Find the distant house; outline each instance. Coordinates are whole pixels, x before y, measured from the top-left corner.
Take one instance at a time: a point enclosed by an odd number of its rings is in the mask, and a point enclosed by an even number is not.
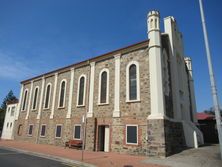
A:
[[[204,142],[207,143],[218,143],[218,132],[217,132],[215,116],[210,114],[202,113],[197,113],[197,119],[200,126],[200,130],[202,131],[204,138]]]
[[[14,139],[14,132],[13,134],[14,129],[14,125],[17,112],[18,101],[16,100],[17,101],[9,102],[7,103],[7,107],[5,117],[3,128],[2,137],[0,138],[5,139]]]

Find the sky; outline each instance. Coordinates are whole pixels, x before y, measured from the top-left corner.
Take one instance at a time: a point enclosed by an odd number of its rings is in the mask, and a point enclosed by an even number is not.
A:
[[[13,90],[14,94],[19,98],[20,84],[21,81],[52,70],[62,67],[127,46],[147,39],[147,28],[146,21],[147,13],[152,10],[158,10],[161,15],[161,30],[163,33],[163,18],[169,16],[173,16],[177,21],[179,29],[183,34],[185,55],[192,58],[196,100],[198,113],[212,106],[212,101],[209,76],[202,28],[198,0],[98,0],[88,1],[82,0],[0,0],[0,104],[9,91]],[[221,20],[222,16],[222,1],[218,0],[203,0],[207,27],[211,52],[220,103],[222,98],[222,29],[222,24]]]

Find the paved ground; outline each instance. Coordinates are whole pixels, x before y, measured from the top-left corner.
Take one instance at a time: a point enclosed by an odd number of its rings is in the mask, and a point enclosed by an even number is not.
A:
[[[219,147],[219,145],[212,145],[208,146],[204,146],[197,149],[189,149],[182,152],[178,154],[168,157],[164,159],[160,159],[150,158],[144,161],[145,162],[151,164],[149,163],[156,164],[165,165],[173,167],[222,167],[222,160],[220,160]]]
[[[78,166],[86,165],[84,166],[91,166],[88,164],[92,164],[99,167],[163,167],[163,165],[159,165],[143,163],[142,161],[148,158],[144,156],[133,156],[124,154],[112,153],[96,152],[88,151],[84,151],[84,163],[81,163],[81,155],[82,151],[81,150],[71,149],[65,149],[64,147],[60,147],[51,145],[35,144],[27,142],[16,141],[12,141],[0,140],[0,147],[5,148],[24,150],[23,153],[29,154],[33,154],[33,153],[38,156],[43,157],[54,159],[65,162],[75,164]]]
[[[67,165],[63,163],[56,161],[48,159],[38,157],[25,154],[15,151],[11,151],[3,149],[0,149],[0,166],[3,167],[31,167],[29,166],[36,167],[70,167],[70,165]]]

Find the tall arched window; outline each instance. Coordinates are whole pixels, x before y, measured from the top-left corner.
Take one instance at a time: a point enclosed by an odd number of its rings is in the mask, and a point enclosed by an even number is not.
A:
[[[27,99],[28,90],[25,90],[24,95],[22,107],[22,110],[25,110],[26,109],[26,105]]]
[[[64,107],[65,99],[66,84],[66,82],[64,79],[62,82],[61,80],[60,89],[59,103],[59,107]]]
[[[34,91],[33,104],[32,102],[33,106],[32,104],[32,109],[35,110],[37,105],[36,106],[37,102],[38,94],[39,87],[36,87]]]
[[[134,64],[132,64],[129,69],[129,99],[132,100],[136,100],[137,98],[137,84],[136,77],[137,79],[136,72],[136,65]]]
[[[87,77],[83,76],[80,76],[79,82],[78,85],[78,104],[77,102],[78,106],[82,106],[86,104],[84,104],[85,102],[85,78]]]
[[[139,63],[135,61],[131,61],[133,62],[129,63],[126,69],[126,99],[128,101],[139,101],[140,99],[140,91],[139,74]]]
[[[45,100],[44,107],[45,109],[49,108],[50,100],[51,88],[51,84],[49,83],[46,88]]]
[[[109,100],[108,98],[109,92],[109,71],[108,69],[104,69],[100,72],[99,81],[99,90],[98,103],[101,104],[107,104]]]

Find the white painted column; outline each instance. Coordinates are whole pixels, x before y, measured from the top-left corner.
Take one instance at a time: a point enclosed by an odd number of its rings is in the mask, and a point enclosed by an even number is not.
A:
[[[163,87],[162,60],[162,55],[161,36],[159,24],[159,12],[155,11],[150,11],[152,12],[149,12],[147,21],[148,23],[148,35],[150,40],[149,43],[149,64],[150,84],[150,89],[151,109],[151,113],[148,117],[148,119],[164,119],[165,115],[165,103],[164,98]]]
[[[95,69],[95,62],[91,62],[90,64],[91,68],[90,77],[90,85],[89,100],[89,109],[87,115],[87,117],[93,117],[93,106],[94,92],[94,83]]]
[[[45,79],[46,78],[42,77],[42,83],[41,90],[40,99],[38,111],[37,119],[40,119],[42,108],[43,98],[45,83]]]
[[[118,54],[114,56],[115,60],[115,76],[114,83],[115,81],[114,86],[114,106],[113,117],[120,117],[120,59],[121,55],[119,54]]]
[[[71,118],[71,114],[72,104],[73,91],[74,77],[74,68],[71,68],[71,72],[70,83],[69,95],[68,110],[66,117],[67,118]]]
[[[16,111],[16,115],[15,120],[18,120],[19,115],[21,108],[20,110],[21,107],[23,94],[24,86],[22,83],[20,93],[18,107],[17,105]]]
[[[27,120],[28,119],[31,107],[31,103],[32,93],[33,85],[33,81],[31,81],[31,86],[29,95],[29,99],[27,109],[27,114],[25,119]]]
[[[54,115],[55,107],[56,93],[57,87],[58,77],[58,73],[55,73],[55,74],[54,78],[55,76],[54,85],[53,95],[52,106],[52,110],[50,115],[50,119],[53,119]]]

